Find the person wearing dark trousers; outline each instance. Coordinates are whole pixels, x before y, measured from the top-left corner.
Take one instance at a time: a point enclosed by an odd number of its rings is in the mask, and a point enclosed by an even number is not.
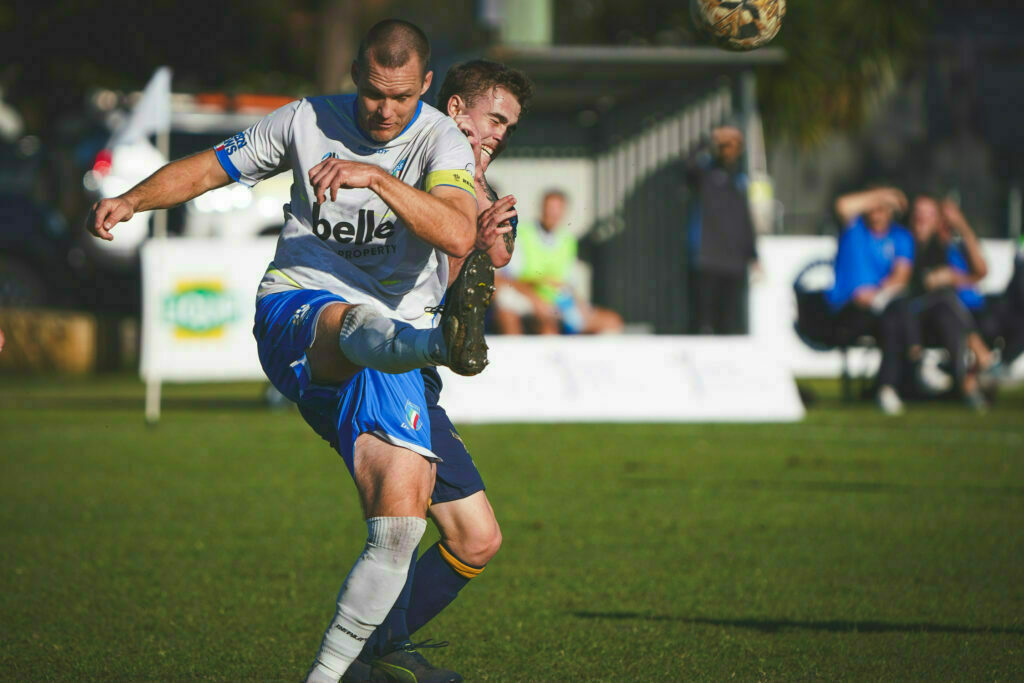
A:
[[[970,407],[981,412],[987,407],[987,402],[979,387],[978,374],[988,371],[994,363],[993,355],[980,332],[979,316],[989,308],[976,286],[986,275],[988,270],[978,239],[958,206],[950,200],[939,201],[926,195],[915,198],[911,223],[916,243],[916,260],[911,286],[914,297],[911,305],[917,336],[911,341],[911,356],[919,356],[926,341],[936,344],[948,352],[954,383]],[[968,365],[968,349],[973,353],[974,362]]]
[[[948,356],[952,382],[972,407],[979,410],[984,408],[984,399],[977,391],[977,370],[968,364],[968,347],[976,323],[971,313],[953,291],[948,290],[920,293],[910,300],[911,332],[909,339],[909,359],[918,364],[922,359],[925,346],[934,346],[945,350]],[[930,393],[936,393],[948,390],[950,385],[930,384],[926,381],[922,372],[919,378],[923,390]]]
[[[746,327],[743,319],[748,267],[757,262],[756,240],[747,197],[748,177],[742,170],[743,136],[739,129],[731,126],[723,126],[713,130],[710,147],[700,148],[686,163],[686,179],[692,193],[688,226],[689,285],[696,311],[697,332],[701,334],[742,334]]]
[[[911,276],[914,257],[914,241],[908,230],[894,222],[895,213],[907,210],[907,200],[902,192],[893,188],[877,188],[870,190],[841,196],[836,203],[836,210],[845,227],[840,237],[835,263],[835,284],[826,296],[837,338],[852,343],[861,335],[870,334],[876,338],[882,353],[877,396],[879,406],[885,414],[894,415],[904,412],[898,389],[904,381],[911,330],[909,307],[904,295]]]

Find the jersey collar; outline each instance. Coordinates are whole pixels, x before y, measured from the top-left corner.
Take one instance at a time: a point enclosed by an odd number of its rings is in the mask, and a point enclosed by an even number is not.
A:
[[[397,140],[410,129],[417,120],[422,110],[423,100],[418,100],[415,114],[409,122],[395,138],[385,143],[381,143],[375,140],[362,129],[359,124],[358,109],[358,96],[354,96],[352,100],[352,117],[356,130],[368,141],[373,144],[381,147],[385,147]]]

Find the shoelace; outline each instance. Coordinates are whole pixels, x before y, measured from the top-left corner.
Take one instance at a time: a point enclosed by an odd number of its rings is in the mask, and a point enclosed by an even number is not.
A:
[[[424,666],[431,666],[427,660],[416,650],[421,649],[433,649],[447,647],[450,641],[441,641],[434,644],[433,639],[428,639],[419,643],[414,643],[407,641],[401,645],[399,649],[403,650]]]
[[[419,643],[408,643],[407,649],[434,649],[448,647],[450,643],[446,640],[437,642],[433,642],[433,639],[428,639]]]

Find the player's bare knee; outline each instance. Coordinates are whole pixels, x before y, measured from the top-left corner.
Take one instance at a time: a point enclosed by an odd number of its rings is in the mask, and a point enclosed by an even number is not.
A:
[[[489,563],[497,553],[502,543],[502,536],[500,528],[496,522],[490,527],[483,527],[479,526],[464,530],[456,536],[445,538],[445,544],[455,552],[461,560],[471,565],[482,567]]]
[[[503,540],[500,528],[496,522],[490,533],[481,538],[477,551],[479,554],[474,563],[482,565],[486,564],[492,560],[499,550]]]

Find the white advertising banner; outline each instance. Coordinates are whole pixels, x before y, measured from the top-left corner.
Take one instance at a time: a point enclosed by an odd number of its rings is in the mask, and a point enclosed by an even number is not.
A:
[[[140,375],[148,382],[192,382],[264,379],[252,333],[256,289],[274,253],[276,237],[266,237],[254,240],[184,239],[150,239],[142,247],[143,311]]]
[[[791,375],[780,359],[748,338],[625,336],[587,337],[489,337],[491,364],[483,374],[471,378],[459,377],[442,368],[446,384],[442,402],[454,420],[461,422],[569,421],[595,422],[722,421],[785,421],[802,419],[804,412]],[[142,250],[143,286],[143,333],[141,376],[152,387],[146,410],[151,420],[159,416],[159,383],[236,380],[264,380],[251,330],[256,287],[274,252],[275,238],[244,241],[183,238],[147,241]]]
[[[779,359],[747,337],[620,336],[583,337],[488,337],[490,365],[477,377],[461,377],[441,368],[445,385],[441,403],[455,422],[756,422],[798,421],[805,415],[793,378]]]
[[[750,337],[599,336],[595,337],[489,337],[491,365],[478,377],[465,378],[443,371],[446,379],[445,406],[457,422],[564,421],[755,421],[800,420],[804,414],[792,377],[839,375],[839,353],[812,351],[795,335],[793,281],[808,263],[835,256],[834,237],[761,237],[759,246],[763,275],[752,283],[750,295]],[[142,249],[143,287],[143,337],[140,372],[146,383],[264,380],[251,331],[256,287],[274,253],[275,237],[252,240],[183,239],[149,240]],[[1014,247],[1009,241],[982,241],[991,272],[981,286],[985,292],[1001,291],[1012,274]],[[856,373],[877,366],[877,353],[861,351],[850,355]]]

